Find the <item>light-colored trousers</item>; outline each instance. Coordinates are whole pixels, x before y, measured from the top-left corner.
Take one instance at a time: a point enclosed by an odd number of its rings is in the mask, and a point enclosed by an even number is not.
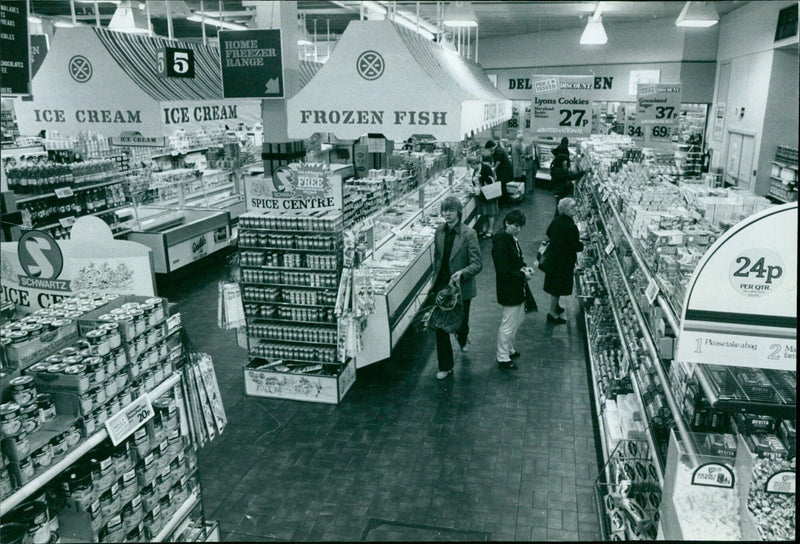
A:
[[[524,303],[514,306],[503,306],[502,318],[497,337],[497,362],[506,362],[510,361],[510,354],[514,352],[514,344],[517,331],[525,318]]]

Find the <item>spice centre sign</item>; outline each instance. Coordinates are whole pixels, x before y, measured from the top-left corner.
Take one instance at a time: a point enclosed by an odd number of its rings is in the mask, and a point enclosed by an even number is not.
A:
[[[299,165],[278,167],[271,176],[260,178],[245,178],[245,186],[248,210],[342,210],[342,180],[340,175],[331,172],[325,164],[307,163]]]

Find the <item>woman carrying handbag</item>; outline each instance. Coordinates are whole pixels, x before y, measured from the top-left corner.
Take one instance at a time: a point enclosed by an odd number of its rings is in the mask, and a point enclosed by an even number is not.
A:
[[[460,288],[461,299],[463,314],[460,326],[456,332],[456,338],[463,352],[468,351],[469,319],[470,304],[476,293],[475,277],[482,269],[482,259],[477,235],[474,230],[462,222],[462,205],[456,197],[448,196],[442,202],[440,207],[444,222],[437,227],[434,238],[434,260],[433,269],[434,281],[432,292],[438,294],[452,283],[457,284]],[[454,366],[453,353],[449,332],[440,328],[435,328],[438,365],[437,379],[442,380],[451,375]]]
[[[476,195],[477,218],[475,223],[476,229],[481,222],[483,223],[478,235],[479,237],[488,238],[493,234],[495,219],[499,211],[499,198],[487,199],[483,192],[482,188],[489,186],[497,182],[497,178],[490,164],[491,160],[491,155],[487,154],[480,159],[476,156],[470,156],[467,161],[470,168],[472,168],[472,182]]]

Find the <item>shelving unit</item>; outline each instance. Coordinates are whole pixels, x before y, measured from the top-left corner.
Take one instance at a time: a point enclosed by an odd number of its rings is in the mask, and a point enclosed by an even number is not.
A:
[[[246,393],[251,396],[285,398],[338,404],[355,379],[355,361],[341,357],[339,326],[333,315],[334,305],[329,302],[338,290],[342,271],[339,258],[342,248],[343,231],[342,214],[338,212],[313,212],[292,214],[267,214],[248,212],[240,217],[240,236],[247,245],[239,248],[248,252],[241,283],[245,307],[246,327],[249,362],[244,371]],[[309,254],[326,255],[337,264],[336,269],[307,268]],[[252,289],[268,290],[270,300],[256,300],[249,295]],[[288,315],[258,315],[266,309],[275,312],[276,308]],[[315,309],[321,320],[308,320],[308,313]],[[283,240],[285,244],[299,247],[274,247],[274,240]],[[305,340],[298,338],[298,325],[306,329]],[[298,283],[287,283],[284,274],[292,274]],[[327,249],[303,249],[316,243],[324,245]],[[320,303],[308,304],[327,292]],[[310,285],[324,282],[326,286]],[[268,327],[280,328],[281,333]]]
[[[167,542],[172,540],[171,537],[176,530],[183,522],[198,503],[200,499],[199,493],[194,490],[189,496],[185,502],[179,507],[171,518],[157,535],[153,538],[153,542]]]
[[[17,490],[11,495],[0,503],[0,515],[4,515],[56,477],[108,437],[108,431],[104,427],[68,453],[60,460],[52,465],[45,471]],[[181,372],[176,372],[147,394],[151,402],[160,397],[181,381]]]
[[[798,153],[796,149],[791,148],[784,146],[780,146],[776,152],[776,157],[772,161],[772,168],[770,176],[770,187],[766,196],[780,203],[793,202],[798,200]],[[794,173],[784,177],[784,169]]]

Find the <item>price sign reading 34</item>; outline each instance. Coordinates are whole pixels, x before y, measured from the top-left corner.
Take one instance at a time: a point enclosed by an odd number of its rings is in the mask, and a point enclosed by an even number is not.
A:
[[[116,446],[124,440],[150,419],[154,416],[154,411],[147,395],[142,395],[106,421],[105,425],[112,443]]]

